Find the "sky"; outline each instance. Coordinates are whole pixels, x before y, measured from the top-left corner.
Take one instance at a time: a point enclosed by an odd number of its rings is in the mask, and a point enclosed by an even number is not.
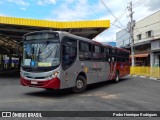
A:
[[[116,41],[116,32],[117,32],[125,28],[130,20],[129,13],[127,7],[131,1],[127,0],[0,0],[0,16],[6,16],[22,18],[40,19],[43,20],[64,21],[71,21],[92,20],[108,20],[112,23],[110,28],[106,30],[95,38],[93,39],[100,42],[105,42]],[[132,0],[133,6],[133,10],[134,12],[133,17],[135,21],[138,21],[155,12],[160,10],[160,0]],[[115,19],[117,18],[118,20]]]

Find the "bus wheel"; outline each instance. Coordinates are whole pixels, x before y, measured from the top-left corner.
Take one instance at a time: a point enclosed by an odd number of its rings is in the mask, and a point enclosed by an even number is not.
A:
[[[72,91],[75,93],[79,93],[84,92],[87,86],[87,82],[85,78],[83,76],[79,75],[77,78],[75,85],[76,86],[72,88]]]
[[[117,70],[116,75],[116,77],[114,81],[116,83],[118,83],[120,78],[119,72]]]

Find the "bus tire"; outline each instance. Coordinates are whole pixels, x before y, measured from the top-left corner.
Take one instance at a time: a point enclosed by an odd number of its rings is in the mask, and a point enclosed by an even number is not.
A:
[[[118,83],[120,79],[120,75],[118,71],[116,73],[116,77],[114,81],[116,83]]]
[[[83,76],[79,75],[76,80],[75,86],[72,88],[72,91],[75,93],[80,93],[85,91],[87,86],[87,81]]]

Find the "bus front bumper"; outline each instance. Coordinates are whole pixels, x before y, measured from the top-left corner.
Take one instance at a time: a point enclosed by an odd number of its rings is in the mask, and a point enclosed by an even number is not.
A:
[[[50,80],[42,81],[31,80],[27,80],[21,76],[20,79],[20,84],[24,86],[35,87],[39,88],[54,89],[60,89],[60,79],[57,77],[54,78]]]

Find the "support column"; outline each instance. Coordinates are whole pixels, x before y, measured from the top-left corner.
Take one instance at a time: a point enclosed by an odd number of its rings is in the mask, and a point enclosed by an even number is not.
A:
[[[153,67],[155,62],[155,56],[154,52],[151,52],[150,55],[150,66]]]
[[[11,60],[12,57],[11,56],[11,51],[10,49],[9,56],[9,62],[8,67],[10,70],[11,67],[12,58]]]
[[[159,65],[159,59],[157,54],[155,54],[155,65],[154,66],[158,67]]]

